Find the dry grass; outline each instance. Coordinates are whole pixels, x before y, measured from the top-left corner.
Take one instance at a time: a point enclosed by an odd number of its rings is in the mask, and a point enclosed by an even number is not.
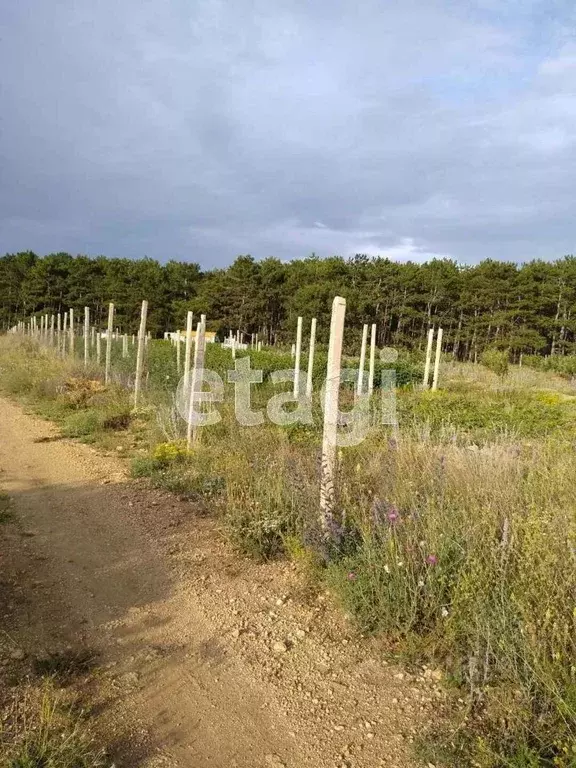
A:
[[[70,692],[56,689],[51,681],[47,680],[40,686],[27,685],[3,713],[0,728],[0,768],[101,768],[107,764],[104,753],[96,744],[81,710],[77,709],[76,702]]]

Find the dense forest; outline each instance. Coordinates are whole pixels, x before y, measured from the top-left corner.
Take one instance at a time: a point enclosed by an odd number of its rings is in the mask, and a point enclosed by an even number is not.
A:
[[[149,328],[155,335],[184,326],[187,309],[208,314],[208,328],[225,333],[229,328],[255,333],[271,342],[292,340],[298,315],[318,318],[320,340],[326,339],[332,296],[339,294],[347,298],[347,326],[354,341],[363,323],[378,323],[378,344],[422,349],[430,323],[444,327],[446,349],[461,359],[472,358],[488,346],[507,348],[514,354],[525,353],[561,355],[576,352],[576,257],[571,256],[552,262],[534,261],[521,265],[488,259],[475,266],[462,266],[451,260],[436,260],[423,264],[398,262],[361,255],[348,259],[311,257],[286,263],[271,257],[258,262],[249,256],[239,256],[229,268],[202,271],[197,264],[172,261],[162,264],[151,259],[134,260],[55,253],[41,258],[29,251],[0,257],[0,325],[4,330],[33,313],[57,313],[73,308],[81,317],[86,304],[95,312],[96,321],[104,326],[109,300],[116,304],[118,326],[129,334],[137,330],[141,299],[149,299]]]

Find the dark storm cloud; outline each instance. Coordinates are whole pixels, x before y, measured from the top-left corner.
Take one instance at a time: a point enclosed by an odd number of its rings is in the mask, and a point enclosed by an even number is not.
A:
[[[469,0],[458,4],[439,1],[308,3],[301,0],[220,2],[103,2],[25,0],[2,11],[0,62],[4,79],[1,97],[0,250],[36,249],[199,260],[204,266],[227,263],[240,252],[289,258],[310,254],[384,253],[396,258],[426,258],[438,253],[458,259],[556,257],[573,250],[576,57],[570,6],[562,2]]]

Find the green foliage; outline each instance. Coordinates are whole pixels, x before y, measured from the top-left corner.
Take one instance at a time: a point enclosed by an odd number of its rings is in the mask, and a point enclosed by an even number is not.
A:
[[[543,357],[535,355],[525,355],[523,358],[523,364],[541,371],[554,372],[568,377],[572,377],[576,376],[576,355],[565,355],[567,356],[558,355]]]
[[[94,434],[100,428],[102,419],[100,412],[96,409],[90,409],[81,411],[71,414],[65,418],[61,426],[61,431],[63,436],[71,438],[83,438]]]
[[[157,472],[162,469],[162,465],[151,457],[149,456],[139,456],[133,458],[131,464],[131,474],[133,478],[152,477]]]
[[[183,440],[181,441],[177,441],[162,443],[155,446],[153,453],[153,460],[155,464],[161,467],[166,466],[173,462],[182,462],[188,457],[189,453],[186,444]]]
[[[282,492],[275,496],[265,491],[255,492],[253,488],[252,493],[241,494],[239,491],[229,494],[226,510],[225,521],[230,539],[239,551],[251,557],[267,560],[284,553],[284,539],[295,531],[295,513],[289,501]]]
[[[99,407],[92,407],[68,413],[64,412],[59,419],[61,426],[61,432],[64,437],[77,438],[92,436],[99,432],[115,432],[127,429],[131,420],[131,414],[123,404],[113,405],[105,404]]]
[[[488,348],[481,354],[480,362],[487,368],[501,378],[505,378],[509,370],[509,356],[508,351],[494,348]]]
[[[214,473],[212,468],[208,466],[205,458],[187,450],[185,441],[180,440],[166,443],[161,443],[154,447],[150,455],[132,458],[131,473],[133,477],[149,477],[154,486],[163,488],[184,497],[196,499],[213,500],[219,496],[225,490],[225,482],[224,478]]]
[[[244,254],[228,267],[202,273],[198,265],[171,261],[164,265],[147,258],[141,260],[96,258],[57,253],[40,258],[29,251],[0,257],[0,327],[6,329],[32,314],[66,312],[72,307],[80,318],[85,305],[90,306],[96,325],[105,328],[108,302],[114,301],[117,327],[129,334],[137,333],[142,298],[149,301],[148,326],[155,338],[168,330],[184,329],[187,310],[207,314],[209,328],[223,336],[238,329],[248,335],[256,333],[265,344],[289,345],[294,340],[297,316],[317,317],[319,351],[327,344],[331,303],[337,293],[347,299],[346,354],[358,355],[362,323],[377,323],[377,347],[408,348],[422,354],[429,324],[444,326],[445,349],[461,360],[473,360],[488,348],[509,349],[515,361],[522,354],[550,354],[561,357],[574,352],[576,337],[570,318],[576,314],[576,257],[566,257],[554,262],[533,261],[520,266],[489,260],[464,268],[453,261],[436,259],[426,264],[404,263],[359,255],[351,259],[311,257],[287,263],[271,257],[259,262]],[[149,373],[159,384],[166,375],[161,366]]]
[[[491,392],[438,390],[419,393],[400,393],[397,399],[400,423],[417,429],[424,426],[435,436],[463,433],[479,441],[491,440],[496,435],[508,435],[522,437],[539,437],[561,432],[566,436],[574,432],[576,421],[576,401],[555,394],[524,391]]]
[[[315,478],[309,474],[310,468],[307,459],[309,452],[301,442],[294,446],[279,438],[275,429],[261,430],[259,443],[255,444],[248,433],[238,434],[235,454],[222,456],[219,461],[220,472],[227,479],[223,510],[224,520],[229,537],[238,550],[250,556],[265,560],[279,556],[285,552],[287,539],[301,533],[311,505],[314,501]]]

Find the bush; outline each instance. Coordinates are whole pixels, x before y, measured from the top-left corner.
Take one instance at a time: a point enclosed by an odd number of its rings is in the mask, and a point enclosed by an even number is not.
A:
[[[505,378],[509,370],[509,353],[510,352],[493,348],[489,348],[482,353],[480,360],[481,364],[490,370],[502,379]]]
[[[66,417],[64,422],[61,427],[61,432],[64,437],[75,438],[86,437],[92,435],[99,429],[101,422],[101,417],[98,411],[92,409],[77,412]]]
[[[71,438],[87,437],[102,432],[113,432],[127,429],[131,421],[131,415],[120,403],[118,406],[94,407],[60,413],[61,431],[63,436]],[[58,415],[53,414],[53,418]]]
[[[133,478],[150,477],[152,476],[163,467],[161,464],[150,456],[145,456],[143,457],[133,457],[131,464],[131,474]]]
[[[525,365],[541,371],[557,373],[568,378],[576,376],[576,355],[557,355],[544,357],[537,355],[524,355],[522,361],[524,366]]]
[[[102,382],[84,377],[70,377],[64,381],[62,388],[62,398],[72,407],[78,409],[84,408],[92,403],[96,395],[106,392],[106,388]]]
[[[167,466],[173,462],[183,462],[189,455],[185,441],[175,441],[173,442],[167,442],[156,445],[153,451],[153,461],[159,466]]]

